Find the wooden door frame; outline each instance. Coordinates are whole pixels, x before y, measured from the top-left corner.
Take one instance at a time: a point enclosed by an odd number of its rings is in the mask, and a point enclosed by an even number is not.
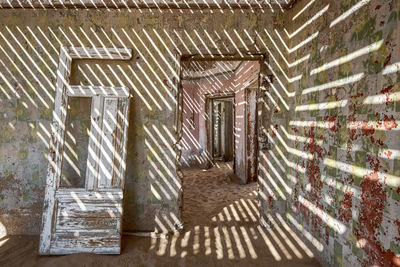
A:
[[[257,100],[259,95],[258,93],[258,89],[254,87],[249,86],[245,88],[245,100],[246,102],[244,116],[245,116],[244,123],[245,144],[245,156],[246,158],[245,163],[246,173],[245,171],[246,179],[246,183],[251,182],[254,180],[249,180],[250,166],[248,166],[249,162],[247,156],[248,158],[248,130],[249,120],[247,116],[247,113],[251,107],[247,106],[249,94],[249,90],[256,90],[255,95],[256,93],[256,99],[255,106],[253,107],[255,111],[255,126],[254,124],[255,130],[255,139],[256,141],[254,145],[254,164],[257,170],[258,168],[258,156],[259,152],[258,147],[259,147],[258,142],[258,105],[257,107],[258,102]]]
[[[81,59],[95,59],[118,60],[130,60],[132,57],[132,50],[125,48],[73,47],[61,46],[58,65],[56,87],[56,94],[54,102],[53,118],[48,157],[49,162],[47,172],[44,202],[44,206],[42,218],[40,241],[39,254],[50,254],[50,246],[54,220],[55,216],[54,211],[56,203],[56,192],[60,185],[65,133],[65,125],[67,112],[68,98],[71,94],[76,95],[77,89],[93,91],[96,86],[78,86],[80,88],[75,88],[76,86],[70,86],[69,82],[70,80],[72,60]],[[121,90],[129,94],[129,90],[125,87],[118,87],[117,91]],[[95,185],[90,185],[85,182],[85,187],[92,189]],[[121,183],[123,188],[124,183],[123,180]],[[123,156],[126,157],[126,150]],[[110,89],[112,87],[102,87]]]

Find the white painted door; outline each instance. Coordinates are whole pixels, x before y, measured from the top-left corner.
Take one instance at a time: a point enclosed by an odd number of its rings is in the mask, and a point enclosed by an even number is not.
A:
[[[71,48],[61,47],[52,130],[45,198],[39,252],[41,254],[66,254],[84,252],[107,254],[120,254],[123,189],[124,185],[129,104],[129,89],[125,87],[83,86],[72,86],[68,84],[71,64],[71,60],[84,58],[97,59],[129,59],[132,51],[125,49],[84,48]],[[82,145],[82,142],[86,140],[86,146]]]

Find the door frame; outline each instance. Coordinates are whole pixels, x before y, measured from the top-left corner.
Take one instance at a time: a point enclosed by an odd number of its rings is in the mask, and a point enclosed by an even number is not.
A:
[[[249,86],[244,89],[245,91],[245,100],[246,102],[244,114],[245,118],[244,122],[245,122],[244,128],[245,140],[245,154],[246,152],[245,159],[246,157],[245,163],[246,173],[245,171],[246,179],[246,183],[253,182],[257,181],[258,158],[259,151],[258,148],[259,147],[258,140],[258,106],[257,108],[259,94],[258,92],[258,88],[250,86]],[[254,133],[254,140],[255,138],[254,146],[254,150],[253,152],[254,162],[251,163],[255,166],[254,175],[257,177],[251,178],[251,170],[249,166],[249,158],[248,160],[249,152],[249,142],[250,144],[249,135],[249,119],[248,114],[250,107],[255,112]],[[255,90],[255,100],[254,107],[251,107],[248,105],[249,101],[249,93],[251,90]]]
[[[66,190],[69,195],[69,190],[59,189],[60,183],[64,144],[65,126],[67,114],[68,96],[75,96],[83,92],[89,92],[96,95],[97,90],[111,92],[109,96],[121,94],[130,95],[128,87],[85,86],[72,86],[69,84],[71,71],[72,60],[81,59],[131,60],[132,56],[132,50],[127,48],[78,47],[73,47],[61,46],[57,72],[56,93],[54,104],[52,130],[49,144],[48,163],[43,211],[42,216],[41,232],[40,239],[39,254],[43,255],[52,254],[67,254],[62,251],[53,252],[51,249],[51,241],[56,217],[55,208],[57,204],[56,195],[59,190],[62,195]],[[124,185],[123,179],[121,182],[121,189],[117,190],[113,189],[107,190],[117,198],[120,197],[122,202],[123,197],[120,193]],[[114,249],[109,250],[105,249],[99,249],[91,252],[119,254],[120,246],[118,250]],[[95,183],[89,183],[86,179],[85,184],[86,193],[92,191],[95,187]],[[126,155],[126,148],[125,146],[122,157],[125,159]],[[82,189],[75,189],[76,193],[81,193]],[[117,229],[120,231],[120,224]]]
[[[268,60],[269,58],[267,53],[254,53],[247,51],[241,51],[237,54],[208,53],[210,51],[202,51],[201,54],[183,54],[178,50],[174,48],[174,56],[175,54],[174,62],[175,72],[171,80],[172,80],[171,87],[175,89],[176,93],[175,122],[175,135],[176,137],[174,147],[173,145],[176,156],[175,161],[175,170],[176,176],[180,181],[180,192],[178,204],[179,205],[178,214],[178,221],[175,222],[176,230],[182,230],[184,227],[182,216],[182,212],[184,204],[183,197],[183,180],[184,178],[180,162],[181,162],[182,148],[180,144],[183,134],[183,89],[182,85],[183,61],[232,61],[236,60],[241,61],[258,61],[260,64],[260,70],[258,76],[258,90],[260,90],[263,78],[269,75],[268,67]],[[265,205],[266,200],[259,195],[258,197],[260,203],[259,208],[260,224],[264,225],[263,221],[264,221],[262,210]],[[257,104],[256,121],[260,120],[258,113],[258,106]],[[208,142],[207,151],[205,151],[207,158],[210,147]],[[262,186],[258,178],[257,181],[259,188]],[[210,158],[208,158],[207,165],[211,165]],[[206,113],[209,105],[206,104]],[[257,163],[257,173],[259,168]],[[258,142],[258,135],[257,137],[257,144]]]
[[[211,168],[215,164],[213,148],[214,148],[213,123],[214,125],[213,108],[214,101],[217,101],[223,99],[232,99],[233,101],[233,120],[234,122],[235,114],[235,107],[234,109],[235,101],[235,93],[233,92],[229,92],[227,93],[222,93],[206,94],[205,96],[206,102],[205,100],[206,110],[205,108],[206,119],[207,153],[206,151],[208,160],[209,158],[209,163],[204,167],[209,168]],[[234,148],[233,148],[233,154],[234,152]]]

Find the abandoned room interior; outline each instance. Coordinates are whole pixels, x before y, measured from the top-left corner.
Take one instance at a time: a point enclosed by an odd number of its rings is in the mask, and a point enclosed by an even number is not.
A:
[[[0,266],[400,266],[400,0],[395,0],[106,0],[0,0]]]

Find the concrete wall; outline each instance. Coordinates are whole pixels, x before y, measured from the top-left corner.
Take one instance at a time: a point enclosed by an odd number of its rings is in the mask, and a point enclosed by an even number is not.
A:
[[[139,231],[172,231],[180,221],[180,211],[182,188],[173,144],[177,142],[175,128],[177,89],[173,86],[177,62],[175,56],[181,54],[195,54],[208,50],[212,53],[238,54],[237,49],[243,53],[267,53],[261,42],[268,42],[264,36],[257,37],[257,33],[261,33],[266,25],[272,25],[272,11],[237,10],[217,14],[211,11],[175,10],[162,13],[158,10],[109,10],[105,9],[77,10],[1,10],[0,29],[0,114],[0,216],[1,228],[10,234],[38,234],[41,220],[47,164],[47,155],[59,50],[61,45],[120,47],[133,48],[134,57],[128,62],[78,60],[73,63],[71,83],[84,84],[124,85],[130,87],[132,96],[130,117],[123,231]],[[203,41],[212,39],[216,46],[204,48]]]
[[[400,36],[399,31],[400,1],[298,0],[292,10],[236,10],[222,13],[206,11],[178,10],[161,12],[157,10],[1,10],[0,29],[0,229],[10,234],[38,233],[42,209],[47,162],[47,149],[52,113],[58,54],[61,45],[123,47],[134,49],[134,58],[128,62],[80,61],[73,64],[72,79],[75,83],[125,85],[132,89],[124,221],[123,230],[171,230],[180,223],[181,185],[173,144],[177,141],[174,127],[177,91],[173,85],[175,54],[197,54],[202,51],[217,53],[269,53],[269,60],[259,67],[275,76],[259,104],[260,131],[268,135],[272,150],[259,152],[259,172],[261,217],[266,221],[274,216],[282,216],[312,242],[319,258],[326,263],[339,266],[399,265],[400,164],[399,119],[400,114],[399,89]],[[214,45],[204,48],[204,40],[212,39]],[[200,143],[205,140],[199,135]]]
[[[183,96],[183,136],[181,141],[182,149],[181,164],[185,167],[198,165],[202,163],[201,155],[204,148],[201,147],[199,141],[200,126],[199,123],[199,115],[204,104],[203,102],[201,105],[201,100],[197,93],[199,89],[197,84],[192,84],[183,82],[182,87],[184,95]]]
[[[301,0],[296,2],[293,9],[276,19],[275,29],[268,32],[268,38],[275,43],[271,47],[271,72],[280,69],[283,73],[276,73],[273,84],[264,100],[264,112],[274,112],[270,124],[264,123],[264,130],[268,132],[273,150],[263,152],[260,158],[267,163],[267,168],[260,167],[261,174],[268,178],[265,185],[265,192],[271,203],[264,208],[272,211],[270,215],[283,216],[312,242],[321,262],[337,266],[400,266],[400,230],[399,226],[400,202],[399,188],[400,182],[400,133],[399,71],[400,53],[400,33],[399,29],[400,1],[356,1],[344,0],[311,1]]]

